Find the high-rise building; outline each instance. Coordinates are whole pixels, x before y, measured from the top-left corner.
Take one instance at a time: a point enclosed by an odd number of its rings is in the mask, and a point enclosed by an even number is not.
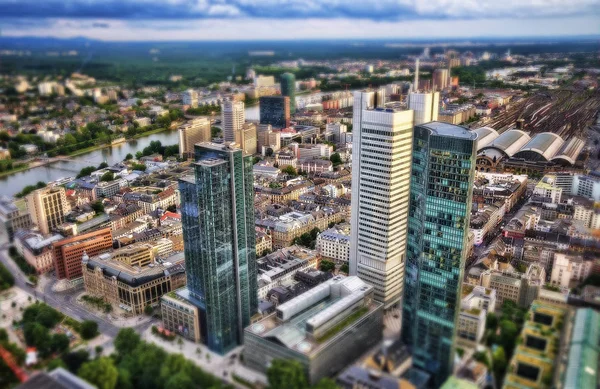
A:
[[[475,166],[477,134],[459,126],[438,122],[431,122],[414,127],[410,199],[407,253],[402,321],[402,339],[413,350],[413,366],[429,372],[438,386],[451,374],[454,355],[454,343],[460,309],[461,287],[466,256]]]
[[[433,89],[439,91],[444,89],[448,86],[449,80],[449,73],[448,69],[435,69],[433,72],[432,77],[433,85]]]
[[[235,143],[242,149],[244,153],[251,154],[257,154],[257,129],[255,124],[251,123],[244,123],[241,129],[236,132],[236,136]]]
[[[52,244],[53,260],[57,278],[73,280],[82,277],[82,270],[81,263],[83,255],[94,256],[104,253],[111,250],[113,246],[112,232],[110,228],[103,229],[63,239]]]
[[[55,186],[39,189],[34,191],[26,197],[27,208],[33,222],[39,227],[40,231],[43,235],[49,234],[51,230],[64,223],[65,219],[65,215],[69,213],[71,209],[66,197],[65,191],[64,187]]]
[[[198,106],[198,94],[195,90],[191,89],[185,90],[187,91],[182,92],[182,101],[183,105],[188,105],[194,108]]]
[[[355,92],[354,96],[352,194],[350,275],[357,275],[375,288],[375,300],[383,302],[386,308],[400,302],[402,295],[404,274],[409,193],[410,167],[412,143],[413,110],[400,111],[378,108],[382,94],[375,91]]]
[[[439,106],[439,99],[440,95],[439,92],[411,92],[408,97],[408,108],[414,111],[414,124],[417,125],[438,120]]]
[[[290,114],[294,114],[296,109],[295,98],[296,80],[294,74],[290,73],[283,73],[280,80],[281,90],[281,95],[289,97]]]
[[[245,116],[244,103],[241,101],[226,100],[222,106],[222,130],[225,143],[226,142],[235,142],[235,135],[242,127],[245,122]]]
[[[195,145],[195,174],[179,180],[186,271],[187,275],[187,298],[199,308],[201,338],[211,350],[221,353],[227,352],[242,342],[244,328],[250,324],[250,319],[257,309],[257,278],[255,244],[253,170],[253,158],[230,144],[201,143]]]
[[[268,124],[277,129],[290,127],[290,98],[286,96],[264,96],[259,99],[260,120],[260,124]]]
[[[275,152],[279,151],[281,147],[281,131],[273,131],[271,125],[258,125],[257,144],[257,152],[261,153],[264,156],[271,155]]]
[[[194,144],[202,142],[207,142],[211,141],[211,123],[209,117],[198,117],[181,125],[178,130],[179,132],[179,153],[183,156],[193,156],[194,152]]]

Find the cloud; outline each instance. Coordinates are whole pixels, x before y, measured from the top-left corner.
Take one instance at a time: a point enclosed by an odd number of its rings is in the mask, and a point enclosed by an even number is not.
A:
[[[369,19],[356,19],[344,18],[330,19],[318,18],[296,19],[272,19],[253,17],[188,19],[184,22],[176,20],[131,20],[99,19],[95,20],[51,19],[49,23],[42,23],[24,28],[7,24],[3,25],[3,35],[16,37],[29,36],[40,36],[62,38],[84,37],[108,41],[169,41],[262,40],[266,41],[308,39],[416,39],[461,38],[484,37],[548,37],[598,34],[598,18],[594,16],[578,16],[574,17],[521,19],[511,18],[498,18],[459,20],[392,20],[376,21]]]
[[[0,15],[6,18],[74,18],[131,19],[187,19],[232,17],[239,18],[295,19],[316,18],[338,18],[384,20],[398,20],[498,18],[527,18],[586,15],[600,15],[600,0],[505,0],[501,1],[495,0],[379,0],[375,1],[351,0],[146,0],[0,0]]]

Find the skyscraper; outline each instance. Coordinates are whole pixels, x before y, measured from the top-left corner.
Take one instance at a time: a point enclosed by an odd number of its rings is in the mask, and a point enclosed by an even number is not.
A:
[[[222,104],[222,125],[223,137],[225,142],[235,142],[235,135],[242,127],[245,121],[245,115],[244,104],[242,101],[228,100]]]
[[[433,121],[437,121],[439,110],[439,92],[411,92],[408,96],[408,108],[414,111],[414,124],[417,125]]]
[[[289,97],[290,107],[290,113],[293,114],[295,113],[296,104],[295,101],[295,84],[296,82],[294,74],[290,73],[285,73],[281,75],[280,83],[281,85],[281,95]]]
[[[178,130],[179,134],[179,151],[180,155],[193,156],[194,152],[194,144],[202,142],[209,142],[211,139],[211,123],[209,118],[205,117],[198,117],[181,125]]]
[[[244,327],[250,324],[250,318],[257,310],[257,281],[254,220],[253,160],[251,155],[244,154],[241,149],[235,148],[230,144],[201,143],[195,145],[195,176],[180,179],[181,206],[188,295],[190,301],[199,308],[201,337],[211,350],[224,354],[241,343]]]
[[[438,122],[433,122],[415,126],[413,142],[407,255],[402,321],[402,338],[413,350],[413,365],[430,373],[438,386],[451,374],[454,355],[454,338],[460,306],[460,292],[466,254],[475,167],[476,145],[476,134],[456,125]]]
[[[433,71],[432,78],[432,87],[433,89],[438,91],[442,90],[448,86],[449,78],[449,73],[448,69],[436,69]]]
[[[350,275],[357,275],[375,288],[375,299],[383,303],[387,308],[399,302],[402,297],[406,248],[407,218],[409,199],[410,166],[412,145],[413,111],[409,110],[401,111],[379,108],[383,94],[375,91],[367,91],[354,93],[352,194]]]
[[[286,128],[290,126],[290,97],[286,96],[262,96],[259,100],[260,124],[268,124],[277,129]]]

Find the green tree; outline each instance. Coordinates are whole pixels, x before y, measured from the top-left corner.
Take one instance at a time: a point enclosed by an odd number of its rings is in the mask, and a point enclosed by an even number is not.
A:
[[[78,376],[96,386],[100,389],[112,389],[116,387],[118,376],[118,371],[113,362],[113,360],[107,357],[102,357],[95,360],[84,363],[78,371]]]
[[[52,351],[57,353],[61,353],[68,350],[70,342],[68,336],[64,334],[58,333],[53,335],[52,336],[50,343],[50,347]]]
[[[100,181],[105,182],[109,182],[114,180],[114,173],[110,171],[107,171],[101,176]]]
[[[335,263],[327,260],[321,260],[319,269],[324,272],[331,272],[335,270]]]
[[[88,176],[93,172],[97,170],[97,168],[93,166],[87,166],[89,167],[82,168],[76,177],[77,178]]]
[[[169,378],[166,382],[165,389],[193,389],[197,387],[192,380],[190,376],[182,372],[177,372]]]
[[[77,373],[77,372],[82,365],[89,360],[89,353],[84,350],[77,350],[63,355],[62,359],[64,362],[68,370],[73,373]]]
[[[59,358],[55,358],[51,360],[46,367],[47,371],[51,371],[55,369],[60,367],[61,368],[67,369],[67,366],[63,360]]]
[[[125,158],[125,160],[129,160],[133,159],[133,155],[130,153],[128,153]]]
[[[312,389],[338,389],[340,388],[336,385],[335,381],[329,378],[322,378],[318,383],[311,388]]]
[[[285,174],[287,174],[294,177],[298,175],[297,171],[294,167],[290,165],[287,165],[281,169],[281,172]]]
[[[104,211],[104,206],[102,200],[98,200],[90,204],[90,205],[92,208],[97,214],[105,212]]]
[[[495,330],[497,328],[498,324],[498,320],[497,316],[493,313],[489,313],[486,318],[486,328],[489,329]]]
[[[154,310],[152,306],[150,305],[146,305],[146,307],[144,309],[144,313],[149,316],[152,315],[152,314]]]
[[[334,166],[336,166],[342,164],[343,162],[339,153],[334,153],[330,156],[330,160]]]
[[[496,348],[493,354],[493,369],[497,380],[500,382],[506,370],[507,364],[507,360],[504,348],[500,346]]]
[[[80,328],[80,333],[83,339],[88,340],[94,338],[98,333],[98,324],[94,321],[90,320],[86,320],[81,323]]]
[[[271,365],[267,371],[268,385],[268,389],[305,389],[309,387],[307,380],[302,364],[295,360],[285,360],[277,359],[272,361]]]
[[[345,263],[341,265],[339,271],[340,269],[340,272],[347,274],[349,274],[349,267],[347,263]]]
[[[98,166],[98,170],[106,168],[109,166],[107,162],[103,162]]]
[[[133,328],[127,328],[120,330],[115,339],[114,344],[116,351],[121,355],[126,355],[128,354],[137,348],[141,341],[140,337]]]

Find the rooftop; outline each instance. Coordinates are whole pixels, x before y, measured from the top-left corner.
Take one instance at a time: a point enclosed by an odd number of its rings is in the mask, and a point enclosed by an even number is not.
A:
[[[477,133],[469,131],[467,128],[443,122],[431,122],[427,123],[418,125],[420,127],[426,128],[430,130],[435,135],[446,137],[459,138],[471,140],[476,140],[478,136]]]

